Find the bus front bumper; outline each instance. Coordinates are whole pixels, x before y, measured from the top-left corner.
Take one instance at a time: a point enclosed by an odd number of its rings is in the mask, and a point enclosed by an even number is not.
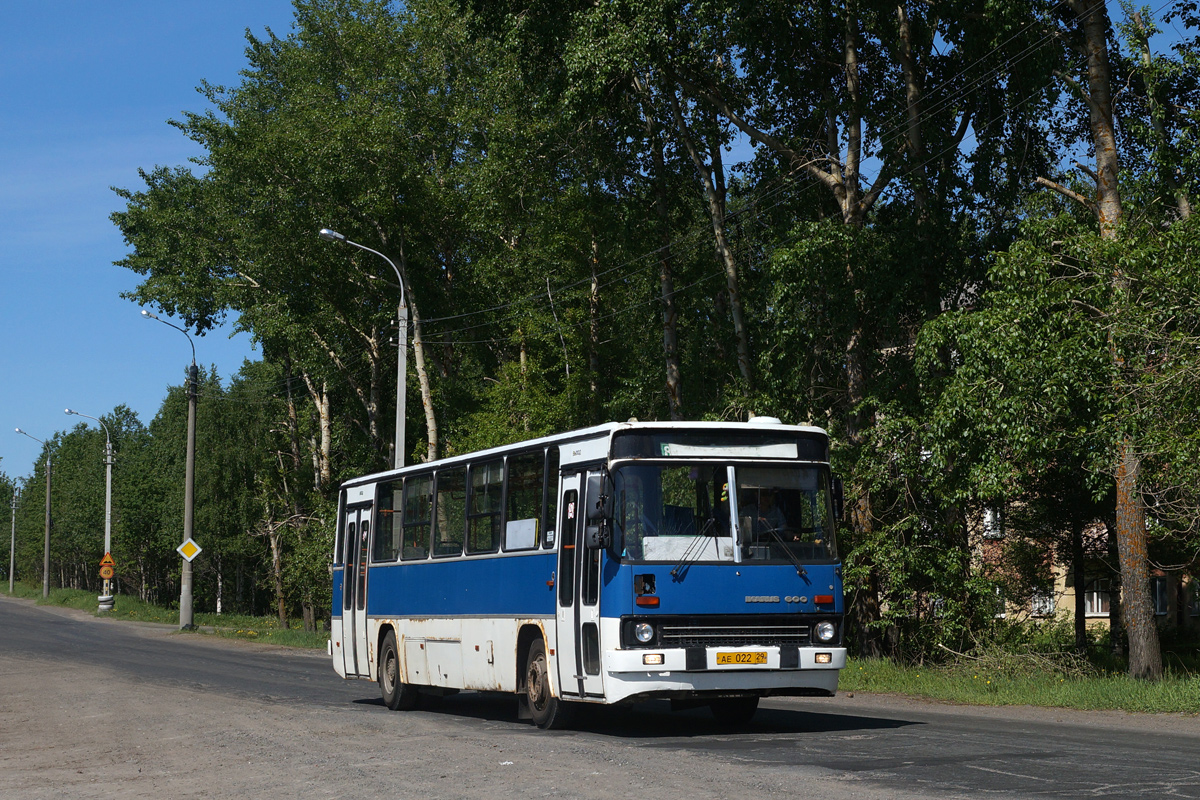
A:
[[[685,697],[702,695],[737,694],[781,695],[798,694],[832,695],[836,693],[839,672],[846,665],[846,649],[842,647],[810,647],[794,648],[767,647],[755,648],[724,648],[718,647],[679,649],[609,650],[604,653],[605,692],[610,702],[647,697]]]

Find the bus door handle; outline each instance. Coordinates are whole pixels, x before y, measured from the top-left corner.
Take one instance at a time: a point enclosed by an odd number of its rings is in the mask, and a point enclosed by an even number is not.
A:
[[[551,579],[546,582],[546,584],[549,588],[553,588],[555,585],[556,574],[552,571]]]

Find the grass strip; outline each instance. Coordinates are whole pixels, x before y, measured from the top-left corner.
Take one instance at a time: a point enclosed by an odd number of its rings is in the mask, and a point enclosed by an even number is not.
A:
[[[1183,669],[1168,667],[1162,680],[1154,682],[1133,679],[1123,673],[1101,670],[1094,674],[1082,675],[1041,667],[1016,670],[997,667],[994,663],[972,663],[964,660],[953,664],[932,666],[906,666],[884,659],[850,659],[838,685],[841,692],[871,692],[904,695],[961,704],[1001,706],[1020,705],[1088,710],[1116,710],[1132,712],[1200,714],[1200,676]]]
[[[325,631],[305,631],[292,622],[285,629],[276,617],[263,617],[202,612],[193,615],[199,633],[268,643],[277,645],[310,649],[324,649],[329,636]],[[48,598],[42,598],[40,585],[18,583],[14,587],[13,596],[36,600],[39,605],[50,605],[86,611],[99,616],[97,596],[94,592],[72,589],[51,589]],[[132,596],[118,595],[115,599],[113,610],[103,614],[106,618],[179,625],[179,610],[150,604]]]

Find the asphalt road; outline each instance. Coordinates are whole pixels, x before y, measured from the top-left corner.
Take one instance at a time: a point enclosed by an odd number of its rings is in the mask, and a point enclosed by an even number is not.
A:
[[[178,633],[167,627],[117,622],[0,597],[0,798],[263,797],[664,797],[961,798],[1200,797],[1200,719],[1181,716],[958,707],[880,696],[767,700],[748,729],[734,734],[717,728],[705,710],[672,713],[665,702],[591,711],[567,732],[543,732],[515,719],[515,702],[508,698],[464,693],[415,712],[387,712],[373,683],[339,680],[325,655]]]

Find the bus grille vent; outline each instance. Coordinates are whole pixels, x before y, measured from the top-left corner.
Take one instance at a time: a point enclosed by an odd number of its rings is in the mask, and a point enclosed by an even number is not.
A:
[[[806,624],[782,625],[691,624],[687,625],[664,625],[661,630],[661,643],[663,647],[738,647],[761,646],[804,646],[810,644],[810,626]]]

